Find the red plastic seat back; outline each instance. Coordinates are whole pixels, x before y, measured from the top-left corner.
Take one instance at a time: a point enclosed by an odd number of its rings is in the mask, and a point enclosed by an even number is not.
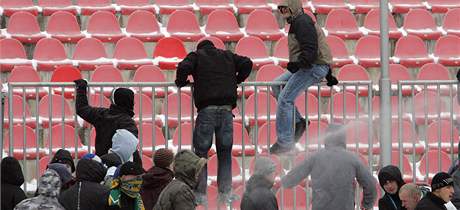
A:
[[[18,40],[10,38],[5,38],[7,39],[1,39],[0,42],[0,59],[13,59],[18,58],[27,59],[26,53],[24,48],[22,44]]]
[[[36,60],[45,61],[56,61],[68,59],[63,45],[59,40],[52,38],[45,38],[40,40],[39,40],[35,47],[34,54],[33,58]]]

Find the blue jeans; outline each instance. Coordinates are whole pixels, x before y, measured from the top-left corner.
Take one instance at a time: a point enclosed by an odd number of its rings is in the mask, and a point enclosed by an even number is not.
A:
[[[217,180],[219,193],[229,193],[231,189],[232,177],[231,158],[231,154],[233,142],[233,117],[230,105],[229,108],[215,107],[216,106],[210,107],[208,106],[198,112],[195,129],[193,135],[193,145],[195,154],[200,157],[204,158],[208,158],[208,152],[212,145],[213,135],[215,132],[216,140],[216,145],[218,161],[218,173]],[[203,169],[200,175],[196,191],[205,195],[207,187],[207,169]]]
[[[272,89],[274,96],[278,99],[276,118],[277,143],[283,147],[292,147],[294,144],[294,132],[293,113],[295,113],[295,122],[298,122],[303,118],[293,103],[297,97],[310,86],[320,82],[327,74],[329,69],[329,65],[323,65],[313,64],[311,69],[300,69],[293,74],[288,71],[276,78],[275,81],[288,81],[282,90],[280,86],[273,86]]]

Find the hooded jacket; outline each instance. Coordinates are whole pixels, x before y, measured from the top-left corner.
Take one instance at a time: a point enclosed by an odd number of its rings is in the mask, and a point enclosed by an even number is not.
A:
[[[415,209],[416,210],[447,210],[446,205],[445,207],[446,202],[440,198],[434,195],[433,193],[429,192],[425,197],[420,200]]]
[[[75,166],[70,152],[64,149],[59,149],[53,157],[50,163],[59,163],[69,165],[71,169],[71,172],[74,173],[75,171]]]
[[[398,167],[391,165],[389,165],[384,167],[379,171],[378,175],[379,183],[383,190],[385,190],[383,186],[384,186],[387,181],[396,181],[398,186],[398,190],[395,194],[391,194],[385,191],[385,193],[383,197],[379,199],[378,204],[379,210],[406,210],[406,208],[402,207],[402,203],[399,197],[399,190],[405,183],[402,177],[402,175]]]
[[[131,160],[134,152],[136,151],[138,144],[139,140],[132,133],[125,129],[118,129],[112,138],[112,147],[110,151],[116,154],[120,159],[122,163],[122,164]]]
[[[448,173],[453,177],[454,181],[454,194],[451,200],[452,204],[458,209],[460,209],[460,169],[459,165],[460,161],[458,159],[455,161],[453,161],[452,165],[449,170]],[[459,72],[460,74],[460,71]]]
[[[206,159],[197,157],[193,152],[187,150],[182,150],[175,156],[174,165],[175,177],[164,189],[161,193],[156,204],[154,208],[156,210],[193,210],[196,208],[195,197],[192,189],[196,187],[199,174],[205,165],[206,163]]]
[[[77,115],[94,126],[96,131],[95,145],[96,153],[99,157],[107,153],[110,148],[112,148],[112,138],[116,132],[117,129],[125,129],[131,132],[134,136],[138,137],[138,130],[133,119],[134,113],[134,94],[131,90],[124,88],[118,88],[113,93],[113,101],[109,108],[98,108],[92,107],[88,104],[87,91],[87,86],[86,82],[78,82],[76,88],[77,93],[75,106]],[[143,165],[138,151],[133,154],[134,162]]]
[[[20,202],[26,198],[24,191],[20,187],[24,182],[24,178],[21,167],[19,163],[15,158],[11,157],[5,157],[1,162],[1,210],[11,210]]]
[[[145,209],[148,210],[152,210],[157,201],[160,194],[165,187],[173,180],[174,174],[170,169],[158,167],[153,167],[146,172],[143,176],[143,184],[140,192],[143,200]]]
[[[269,181],[264,177],[260,175],[253,175],[248,181],[246,186],[246,190],[243,196],[240,207],[241,210],[278,210],[278,205],[277,200],[275,195],[272,191],[273,183]]]
[[[66,210],[102,210],[106,209],[106,201],[110,190],[99,183],[103,181],[106,171],[103,165],[93,160],[85,159],[81,159],[78,163],[76,173],[77,183],[67,190],[61,193],[59,197],[59,202],[64,206]]]
[[[311,68],[311,64],[332,64],[332,55],[326,40],[326,38],[320,26],[313,21],[308,15],[303,12],[302,4],[300,0],[285,0],[277,6],[287,6],[292,12],[292,16],[287,20],[290,25],[288,36],[289,62],[299,62],[301,68]]]
[[[198,44],[196,51],[189,53],[183,61],[179,63],[176,73],[176,85],[181,86],[186,86],[188,75],[192,75],[194,82],[194,90],[193,95],[195,102],[198,111],[210,105],[229,105],[236,108],[237,94],[237,85],[245,80],[249,75],[253,65],[251,60],[247,57],[237,55],[228,50],[223,50],[217,49],[209,40],[204,40]]]
[[[38,185],[38,196],[24,200],[17,205],[14,209],[17,210],[40,210],[44,209],[51,210],[65,210],[63,206],[58,202],[58,198],[60,190],[61,182],[58,174],[53,170],[49,169],[39,178]]]
[[[355,208],[354,197],[355,193],[353,183],[355,178],[363,189],[363,196],[362,207],[369,209],[373,207],[376,197],[376,192],[374,179],[368,169],[360,160],[358,156],[350,152],[346,151],[346,131],[345,127],[333,124],[328,127],[325,142],[325,148],[317,152],[290,171],[287,175],[282,178],[282,185],[289,188],[293,187],[306,178],[311,174],[311,185],[313,193],[312,202],[312,210],[352,210]]]

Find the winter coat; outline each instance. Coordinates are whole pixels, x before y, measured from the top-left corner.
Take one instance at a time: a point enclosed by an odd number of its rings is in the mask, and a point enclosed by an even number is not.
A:
[[[361,206],[367,209],[371,209],[374,204],[376,196],[375,181],[369,170],[361,161],[357,155],[347,151],[345,142],[346,136],[345,127],[334,125],[330,125],[326,137],[325,144],[325,148],[317,152],[290,171],[287,175],[282,178],[282,186],[290,188],[296,185],[306,178],[311,174],[311,185],[313,193],[312,202],[312,210],[352,210],[355,208],[354,197],[355,193],[353,183],[355,178],[363,189],[363,200]]]
[[[139,141],[136,136],[135,136],[127,130],[125,129],[118,129],[112,138],[112,147],[110,151],[116,154],[120,159],[122,163],[128,162],[128,161],[132,160],[133,153],[136,151]]]
[[[236,107],[237,95],[237,85],[245,80],[250,74],[252,67],[252,62],[249,58],[235,54],[230,51],[226,51],[215,48],[212,44],[202,46],[194,52],[189,53],[183,61],[179,63],[176,73],[176,84],[180,84],[185,85],[187,80],[188,75],[193,75],[194,89],[193,95],[195,102],[198,111],[210,105],[231,105],[233,108]]]
[[[311,64],[332,64],[332,55],[326,40],[326,38],[320,26],[313,21],[312,18],[303,12],[302,4],[300,0],[285,0],[278,6],[287,6],[292,12],[293,16],[287,20],[290,25],[288,36],[289,62],[299,62],[301,68],[311,68]]]
[[[385,191],[385,193],[383,197],[379,199],[378,204],[379,210],[406,210],[406,208],[402,207],[402,203],[399,197],[399,190],[405,183],[402,177],[402,175],[398,167],[391,165],[389,165],[384,167],[378,172],[379,183],[384,191],[384,187],[383,187],[387,180],[393,180],[397,182],[398,186],[398,191],[394,194],[389,194],[389,193]]]
[[[99,183],[104,179],[106,170],[101,164],[95,161],[86,159],[83,159],[78,162],[76,176],[77,174],[77,183],[67,190],[61,193],[59,197],[59,202],[64,206],[66,210],[102,210],[106,209],[107,205],[106,204],[109,193],[109,189]]]
[[[75,171],[75,167],[71,153],[67,150],[63,149],[59,149],[53,157],[50,162],[50,164],[53,163],[59,163],[69,165],[71,169],[71,172],[74,173]]]
[[[24,191],[20,187],[24,182],[24,178],[21,167],[19,163],[15,158],[11,157],[5,157],[1,162],[1,210],[11,210],[20,202],[26,198]]]
[[[157,201],[160,194],[165,187],[173,180],[174,174],[170,169],[158,167],[155,166],[150,169],[143,176],[143,184],[141,190],[141,194],[145,209],[148,210],[152,210]]]
[[[449,170],[448,173],[453,177],[454,181],[454,194],[451,200],[452,204],[458,209],[460,209],[460,173],[459,160],[457,160],[453,162],[453,164]]]
[[[82,83],[82,85],[77,85],[76,90],[77,93],[75,106],[76,106],[76,114],[94,126],[96,131],[95,146],[96,153],[99,157],[105,154],[107,154],[108,150],[112,148],[112,139],[117,129],[125,129],[129,131],[137,137],[138,135],[138,130],[133,119],[134,113],[133,111],[134,107],[134,95],[132,91],[120,91],[119,104],[112,103],[109,108],[100,108],[92,107],[88,104],[87,91],[87,87],[86,83]],[[133,154],[134,161],[142,166],[142,161],[138,151]]]
[[[253,175],[248,181],[246,186],[246,190],[243,196],[240,207],[241,210],[278,210],[278,205],[276,197],[272,190],[273,183],[268,181],[266,178],[260,175]]]
[[[444,206],[446,202],[440,198],[436,196],[430,192],[425,197],[420,200],[415,209],[416,210],[446,210],[448,209]]]
[[[17,210],[65,210],[63,206],[58,202],[58,198],[60,190],[61,182],[58,174],[53,170],[49,169],[39,178],[38,185],[38,196],[32,198],[26,199],[19,203],[14,209]]]
[[[195,198],[194,193],[192,189],[196,187],[199,174],[205,165],[206,163],[206,159],[197,157],[193,152],[187,150],[181,150],[175,157],[174,169],[175,173],[175,177],[162,191],[154,208],[156,210],[194,210],[196,206]]]

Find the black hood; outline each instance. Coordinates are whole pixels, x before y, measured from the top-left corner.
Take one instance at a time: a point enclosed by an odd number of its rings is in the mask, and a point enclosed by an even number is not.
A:
[[[6,183],[17,186],[21,186],[24,182],[24,178],[21,167],[19,163],[19,161],[12,157],[5,157],[1,162],[1,183]]]
[[[51,163],[60,163],[70,165],[72,173],[75,172],[75,166],[70,152],[64,149],[59,149],[54,156],[50,162]]]
[[[253,191],[254,189],[261,188],[266,188],[270,190],[272,188],[274,183],[267,180],[264,176],[258,175],[253,175],[248,181],[246,187],[246,191],[249,192]]]
[[[200,42],[197,46],[197,50],[204,49],[210,49],[215,48],[215,45],[209,40],[204,40]]]
[[[398,191],[405,183],[402,177],[401,170],[400,172],[399,168],[393,165],[389,165],[384,167],[379,171],[378,176],[379,181],[380,185],[382,188],[383,190],[383,185],[388,181],[396,181],[398,185]]]
[[[134,92],[131,90],[127,88],[118,88],[113,92],[112,99],[112,103],[111,110],[112,108],[112,107],[116,107],[119,109],[124,110],[124,112],[133,113],[134,107]]]
[[[113,167],[117,167],[121,165],[122,163],[120,158],[117,154],[113,153],[108,153],[106,154],[101,156],[102,163],[108,168]]]
[[[76,177],[78,181],[86,181],[99,183],[103,181],[106,174],[106,170],[104,166],[100,163],[93,160],[83,159],[82,159],[77,163]]]
[[[157,167],[153,167],[147,171],[148,172],[143,175],[143,187],[148,188],[156,188],[165,184],[163,183],[168,183],[173,180],[174,174],[171,170],[164,168]]]

